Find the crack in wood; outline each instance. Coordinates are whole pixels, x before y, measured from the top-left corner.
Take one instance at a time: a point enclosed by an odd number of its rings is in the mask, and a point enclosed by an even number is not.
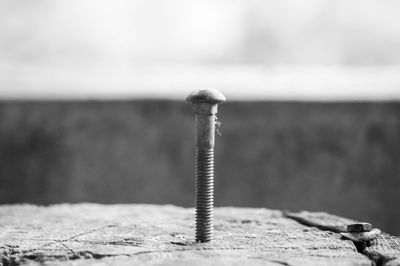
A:
[[[400,238],[394,237],[383,233],[378,235],[376,239],[359,242],[346,238],[342,236],[343,239],[352,241],[358,252],[368,258],[375,266],[386,266],[393,265],[400,266]],[[346,231],[347,225],[356,221],[322,213],[314,213],[306,212],[292,213],[287,211],[283,213],[286,217],[306,226],[315,227],[322,230],[326,230],[336,233],[348,232]]]
[[[93,229],[86,232],[81,233],[68,238],[60,241],[63,241],[61,242],[69,241],[78,237],[92,233],[97,232],[106,228],[114,227],[117,225],[113,224],[108,225],[104,226],[103,226],[99,228]]]

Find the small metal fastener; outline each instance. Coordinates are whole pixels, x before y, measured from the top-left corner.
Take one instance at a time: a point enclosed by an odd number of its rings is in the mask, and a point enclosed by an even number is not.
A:
[[[211,241],[213,233],[213,224],[214,170],[214,157],[215,135],[216,116],[218,104],[226,101],[225,96],[217,90],[211,89],[195,90],[185,100],[192,103],[195,116],[195,132],[196,154],[196,165],[195,172],[196,188],[195,192],[196,216],[196,242],[206,242]]]
[[[381,232],[379,229],[375,228],[370,231],[366,232],[357,232],[339,233],[346,238],[351,240],[355,242],[367,242],[372,240],[376,238]]]
[[[370,223],[366,223],[360,222],[361,223],[356,223],[347,225],[347,232],[341,233],[342,236],[355,242],[367,242],[372,240],[376,238],[381,232],[380,230],[375,228],[373,229],[371,224]]]
[[[347,232],[368,232],[372,230],[372,225],[369,223],[360,222],[360,223],[351,224],[347,225]]]

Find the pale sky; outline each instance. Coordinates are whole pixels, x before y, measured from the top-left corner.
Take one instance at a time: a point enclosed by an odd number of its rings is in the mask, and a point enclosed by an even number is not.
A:
[[[185,94],[196,88],[213,87],[224,91],[234,99],[310,99],[314,100],[383,99],[400,99],[400,80],[398,76],[400,63],[400,1],[390,0],[307,0],[303,1],[289,0],[278,1],[266,0],[204,0],[200,1],[178,0],[56,0],[6,0],[0,2],[0,98],[131,98],[140,97],[180,99]]]

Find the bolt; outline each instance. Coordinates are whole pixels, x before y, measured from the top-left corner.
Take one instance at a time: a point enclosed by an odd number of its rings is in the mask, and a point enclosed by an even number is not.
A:
[[[213,233],[213,214],[214,162],[215,130],[217,108],[218,104],[226,101],[225,96],[217,90],[210,89],[204,90],[194,90],[185,100],[192,103],[195,116],[195,132],[196,154],[195,181],[196,180],[195,198],[196,212],[196,242],[207,242],[211,241]]]
[[[361,222],[359,223],[351,224],[347,225],[347,232],[368,232],[372,230],[372,225],[369,223],[365,223]]]
[[[346,232],[339,233],[346,238],[351,240],[354,242],[367,242],[372,240],[378,237],[381,233],[380,229],[374,228],[370,231],[362,232],[350,232],[344,233]]]

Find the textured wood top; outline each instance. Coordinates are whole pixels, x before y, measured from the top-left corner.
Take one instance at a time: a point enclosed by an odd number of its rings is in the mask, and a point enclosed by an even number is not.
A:
[[[395,263],[399,255],[399,238],[383,234],[370,246],[365,249],[366,255],[359,252],[353,242],[343,237],[336,230],[327,230],[326,225],[342,225],[353,221],[323,213],[318,214],[306,212],[294,214],[286,214],[277,210],[242,208],[215,208],[215,238],[211,243],[201,244],[194,242],[194,209],[173,206],[133,205],[61,204],[44,207],[29,205],[6,205],[0,207],[0,255],[4,265],[119,265],[130,265],[137,263],[148,265],[202,265],[206,264],[245,265],[371,265],[371,259],[383,263]],[[310,226],[306,221],[311,221],[323,226]]]

